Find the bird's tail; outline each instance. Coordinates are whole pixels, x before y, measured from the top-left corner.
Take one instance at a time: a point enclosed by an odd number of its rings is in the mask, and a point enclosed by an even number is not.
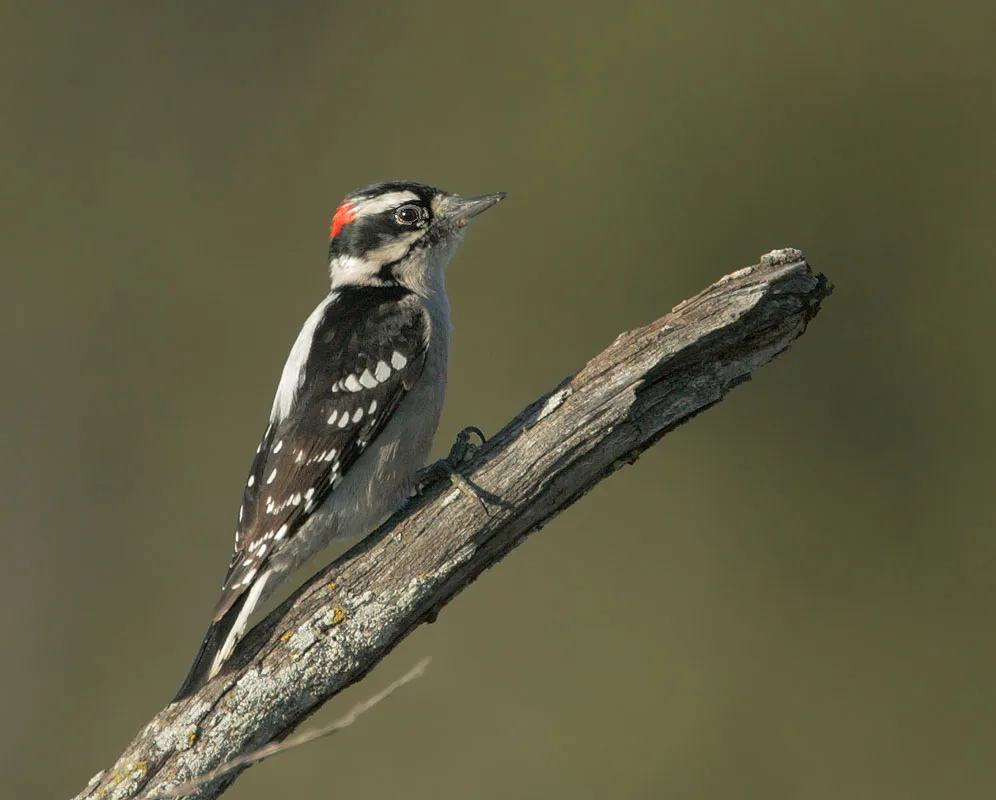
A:
[[[243,593],[225,613],[222,617],[212,622],[205,635],[192,665],[177,694],[171,702],[177,702],[198,690],[220,670],[221,664],[227,659],[244,630],[248,614],[243,614],[243,609],[249,597],[249,593]],[[243,630],[235,630],[238,625]]]

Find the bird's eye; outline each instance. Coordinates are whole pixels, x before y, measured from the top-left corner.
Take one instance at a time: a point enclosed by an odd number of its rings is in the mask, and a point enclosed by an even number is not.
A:
[[[397,209],[395,213],[395,218],[399,223],[408,225],[413,224],[419,221],[423,218],[423,211],[421,207],[416,205],[404,205]]]

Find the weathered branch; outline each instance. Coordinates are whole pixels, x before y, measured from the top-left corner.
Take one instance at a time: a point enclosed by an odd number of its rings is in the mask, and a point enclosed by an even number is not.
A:
[[[273,741],[256,750],[241,755],[212,770],[151,798],[146,792],[141,796],[150,800],[164,800],[189,793],[203,784],[214,780],[226,774],[319,739],[325,738],[341,731],[355,723],[359,716],[383,701],[398,689],[424,674],[430,660],[427,656],[408,672],[371,697],[354,706],[347,714],[329,725],[292,735],[281,741]]]
[[[316,576],[256,627],[240,648],[229,670],[189,699],[164,709],[141,731],[112,768],[95,776],[78,798],[151,798],[283,737],[323,703],[364,676],[418,624],[434,620],[441,607],[520,542],[622,465],[629,464],[670,430],[721,399],[732,388],[791,346],[832,290],[823,275],[813,275],[799,250],[780,250],[763,257],[760,264],[729,275],[647,327],[625,333],[560,386],[527,407],[490,440],[462,472],[485,500],[489,512],[454,486],[441,482]],[[188,796],[211,799],[223,793],[237,771],[203,785]]]

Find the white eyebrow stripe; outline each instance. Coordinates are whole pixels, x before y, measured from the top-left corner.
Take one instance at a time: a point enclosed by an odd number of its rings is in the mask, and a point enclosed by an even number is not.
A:
[[[404,191],[392,192],[374,197],[349,202],[354,216],[357,218],[386,211],[406,202],[418,201],[419,197],[413,192],[406,190]]]

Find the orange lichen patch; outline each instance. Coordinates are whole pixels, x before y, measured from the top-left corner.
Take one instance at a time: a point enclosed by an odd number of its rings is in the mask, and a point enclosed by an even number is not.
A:
[[[144,777],[148,770],[148,762],[144,761],[141,761],[128,764],[121,768],[114,770],[109,777],[108,782],[112,790],[117,787],[127,780],[137,777],[139,778]],[[101,788],[102,796],[107,796],[107,788]]]

